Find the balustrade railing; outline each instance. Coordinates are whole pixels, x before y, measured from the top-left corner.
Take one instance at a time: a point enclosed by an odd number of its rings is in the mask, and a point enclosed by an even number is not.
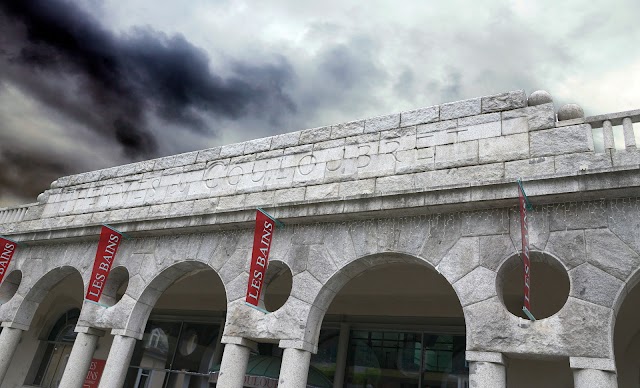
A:
[[[640,122],[640,110],[627,111],[588,117],[584,121],[591,126],[594,136],[594,141],[596,145],[596,151],[606,152],[614,150],[636,150],[638,142],[640,144],[640,130],[634,127],[634,123]]]
[[[28,204],[22,205],[16,207],[4,208],[0,208],[0,224],[6,223],[17,222],[22,221],[27,212],[29,208],[36,204]]]

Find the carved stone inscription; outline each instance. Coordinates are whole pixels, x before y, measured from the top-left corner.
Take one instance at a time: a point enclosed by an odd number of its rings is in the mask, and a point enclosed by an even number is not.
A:
[[[169,203],[187,200],[231,195],[369,178],[407,172],[413,166],[422,170],[433,169],[434,148],[417,145],[415,127],[403,128],[404,133],[396,134],[375,133],[285,149],[282,154],[269,158],[259,159],[261,154],[214,160],[187,172],[179,168],[167,169],[128,177],[127,182],[117,178],[95,183],[85,188],[66,188],[49,200],[49,204],[45,210],[45,216],[66,215]]]

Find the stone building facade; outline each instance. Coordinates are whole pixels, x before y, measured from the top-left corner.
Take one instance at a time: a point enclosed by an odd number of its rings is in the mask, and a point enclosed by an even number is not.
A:
[[[82,387],[96,360],[107,360],[98,387],[209,387],[278,386],[499,388],[504,387],[640,387],[640,323],[635,306],[640,300],[640,182],[640,160],[633,123],[640,120],[640,110],[585,118],[578,105],[556,108],[547,92],[514,91],[266,138],[60,178],[32,204],[0,210],[0,234],[20,243],[0,288],[0,380],[3,387]],[[255,208],[263,208],[286,225],[275,232],[262,311],[245,304]],[[102,223],[110,225],[126,234],[99,304],[84,300]],[[532,322],[521,313],[520,220],[517,207],[519,177],[535,208],[529,214],[532,271]],[[274,377],[253,367],[246,367],[257,359],[277,362]]]

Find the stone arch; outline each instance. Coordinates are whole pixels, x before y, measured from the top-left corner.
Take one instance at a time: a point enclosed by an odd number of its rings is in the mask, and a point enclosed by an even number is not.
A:
[[[637,315],[634,308],[640,300],[640,268],[637,268],[629,277],[623,285],[618,291],[613,302],[613,312],[610,323],[610,333],[611,339],[618,377],[618,384],[620,388],[624,388],[634,386],[640,377],[640,365],[636,362],[640,357],[640,351],[638,351],[640,344],[640,326],[637,322]]]
[[[184,278],[206,270],[212,270],[220,280],[225,290],[225,294],[226,302],[228,302],[228,296],[227,287],[221,278],[220,273],[209,265],[203,262],[190,260],[175,263],[157,272],[151,281],[136,290],[128,288],[124,296],[118,304],[123,306],[119,312],[121,322],[112,322],[115,329],[139,339],[141,338],[146,324],[150,314],[156,303],[162,294],[174,283]]]
[[[0,308],[0,319],[10,326],[27,330],[40,304],[51,290],[58,284],[69,277],[74,276],[78,278],[83,284],[83,293],[85,286],[80,272],[77,268],[65,265],[51,269],[34,282],[27,281],[30,279],[24,279],[20,284],[14,297]],[[83,295],[79,297],[82,299]]]
[[[420,257],[402,252],[396,252],[391,251],[377,253],[361,257],[348,263],[340,268],[324,283],[313,301],[310,316],[307,324],[308,328],[305,334],[305,341],[313,344],[317,344],[318,337],[324,316],[334,298],[338,293],[348,282],[369,270],[395,264],[413,264],[425,267],[438,273],[445,281],[449,286],[463,307],[461,298],[465,297],[450,279],[438,270],[438,266],[434,266],[432,262]]]

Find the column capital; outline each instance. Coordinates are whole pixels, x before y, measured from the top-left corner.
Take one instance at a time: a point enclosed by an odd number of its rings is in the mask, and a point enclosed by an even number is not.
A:
[[[112,329],[111,332],[112,335],[116,336],[116,335],[120,336],[133,338],[137,340],[142,340],[144,336],[144,333],[142,333],[135,331],[127,329]]]
[[[236,345],[245,347],[250,349],[254,351],[257,351],[257,344],[256,342],[243,337],[230,336],[226,336],[224,334],[221,338],[221,343],[228,344],[234,344]]]
[[[616,373],[615,361],[611,359],[605,358],[574,357],[570,357],[569,360],[571,369],[593,369],[597,370],[608,371]]]
[[[473,362],[486,362],[503,365],[506,365],[506,360],[505,356],[501,353],[497,352],[473,351],[466,350],[465,355],[466,361]]]
[[[17,329],[24,331],[28,331],[29,329],[29,325],[26,325],[15,322],[2,322],[1,326],[3,327]]]
[[[75,328],[75,332],[78,333],[82,333],[96,336],[101,337],[105,335],[106,331],[102,329],[95,328],[86,326],[76,326]]]
[[[306,351],[311,353],[316,354],[318,350],[317,344],[312,344],[308,342],[301,340],[279,340],[279,347],[283,349],[296,349]]]

